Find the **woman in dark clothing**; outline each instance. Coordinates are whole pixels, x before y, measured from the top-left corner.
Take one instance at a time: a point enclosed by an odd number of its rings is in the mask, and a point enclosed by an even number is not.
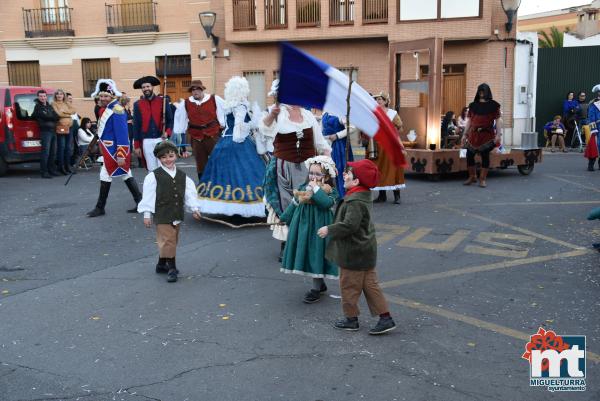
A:
[[[467,150],[467,163],[469,176],[468,180],[464,182],[464,185],[469,185],[477,181],[475,155],[479,154],[481,158],[481,169],[479,179],[479,187],[486,187],[486,180],[490,163],[490,152],[501,142],[501,108],[500,104],[494,101],[490,87],[486,84],[482,84],[478,87],[474,101],[469,105],[468,120],[463,138],[463,145]]]
[[[442,143],[444,148],[448,148],[448,137],[457,135],[458,130],[456,125],[455,114],[453,111],[448,111],[445,115],[442,121],[441,128],[441,135]]]
[[[575,99],[575,94],[573,91],[569,91],[567,94],[562,106],[563,114],[562,121],[565,126],[567,131],[565,137],[565,141],[567,144],[571,143],[572,136],[575,130],[575,123],[576,117],[580,107],[577,99]]]

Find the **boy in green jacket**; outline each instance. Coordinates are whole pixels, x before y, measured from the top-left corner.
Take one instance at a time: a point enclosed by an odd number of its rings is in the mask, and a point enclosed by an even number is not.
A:
[[[388,304],[379,286],[375,270],[377,255],[377,245],[374,225],[371,220],[372,201],[370,189],[378,184],[379,172],[376,165],[371,161],[367,159],[349,163],[343,175],[346,194],[336,210],[334,223],[328,226],[321,227],[318,231],[318,235],[322,238],[330,237],[326,252],[326,258],[339,266],[339,276],[344,318],[334,323],[335,328],[356,332],[359,328],[358,318],[359,312],[358,301],[363,291],[369,308],[373,316],[379,315],[380,319],[375,327],[370,330],[369,334],[376,335],[383,334],[393,330],[396,326],[389,312]]]

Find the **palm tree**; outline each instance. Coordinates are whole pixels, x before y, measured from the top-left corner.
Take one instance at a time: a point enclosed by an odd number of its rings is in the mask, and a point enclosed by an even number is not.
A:
[[[550,29],[550,35],[547,34],[547,32],[543,31],[540,33],[541,37],[539,39],[539,44],[540,48],[558,48],[563,47],[563,33],[558,30],[554,25]]]

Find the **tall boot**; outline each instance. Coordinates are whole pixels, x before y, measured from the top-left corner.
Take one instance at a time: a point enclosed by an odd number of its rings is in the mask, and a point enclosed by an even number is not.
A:
[[[482,168],[480,172],[479,181],[479,187],[485,188],[487,186],[486,181],[488,170],[487,168]]]
[[[286,242],[287,241],[283,241],[281,242],[280,253],[278,259],[279,263],[281,263],[283,259],[284,253]]]
[[[393,204],[400,204],[401,202],[400,190],[393,190],[394,200]]]
[[[124,181],[127,187],[131,193],[136,204],[136,207],[135,207],[126,211],[129,213],[137,213],[137,204],[141,201],[142,197],[142,195],[140,191],[137,183],[134,177],[131,177]]]
[[[600,171],[600,158],[598,158],[598,167]]]
[[[477,180],[476,171],[476,167],[474,166],[470,166],[472,167],[468,167],[468,171],[469,177],[466,181],[463,182],[463,185],[471,185],[471,184],[476,182]]]
[[[587,171],[594,171],[594,167],[596,159],[594,158],[589,158],[588,161],[588,166]]]
[[[87,213],[87,217],[95,217],[106,214],[104,210],[111,185],[111,182],[100,181],[100,188],[99,197],[96,205],[94,209]]]
[[[385,190],[380,190],[378,196],[373,202],[376,203],[381,203],[386,202],[387,199],[387,195]]]

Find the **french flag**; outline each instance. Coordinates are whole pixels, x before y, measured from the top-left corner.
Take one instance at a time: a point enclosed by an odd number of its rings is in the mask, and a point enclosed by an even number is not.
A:
[[[346,116],[349,81],[348,76],[335,68],[312,56],[301,51],[288,43],[281,43],[281,52],[280,80],[278,94],[278,101],[283,103],[320,109],[338,116]],[[352,85],[350,101],[350,123],[367,135],[374,138],[390,157],[395,165],[400,167],[407,165],[403,152],[403,147],[398,137],[396,129],[383,108],[379,106],[369,93],[355,82]]]

